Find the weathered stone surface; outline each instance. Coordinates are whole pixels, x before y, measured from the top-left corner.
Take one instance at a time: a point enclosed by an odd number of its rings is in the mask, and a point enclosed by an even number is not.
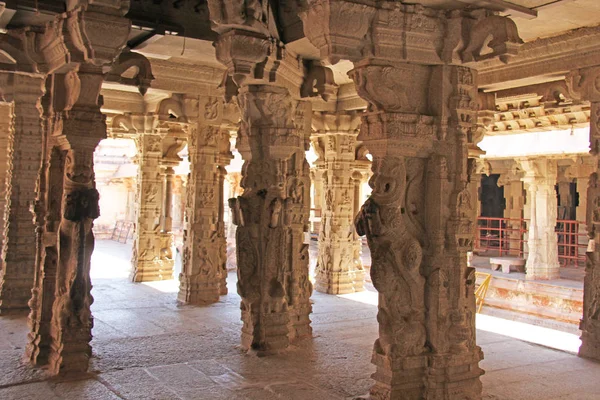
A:
[[[168,133],[168,129],[159,126],[158,115],[148,117],[139,115],[139,123],[144,126],[136,138],[139,153],[138,158],[137,200],[136,231],[134,250],[132,257],[132,280],[137,282],[172,279],[174,261],[172,250],[173,241],[171,231],[164,229],[165,204],[167,185],[167,168],[162,168],[163,150],[163,142]]]
[[[242,126],[239,133],[237,148],[246,160],[242,174],[243,195],[230,201],[234,222],[237,226],[236,234],[238,273],[238,292],[242,298],[242,347],[264,353],[277,352],[286,349],[293,340],[311,335],[309,315],[312,307],[309,301],[312,285],[308,278],[308,245],[304,241],[308,229],[310,174],[309,167],[304,155],[306,140],[303,123],[303,103],[293,102],[286,89],[271,86],[251,85],[242,88],[238,97],[242,118]]]
[[[94,186],[93,153],[100,140],[106,137],[105,117],[101,112],[100,89],[104,78],[102,66],[110,64],[125,44],[130,28],[130,22],[121,17],[126,11],[126,2],[117,1],[112,4],[96,4],[92,7],[74,2],[69,3],[69,13],[59,17],[67,20],[69,30],[61,31],[61,40],[68,42],[71,60],[81,62],[69,65],[65,72],[52,77],[48,99],[46,103],[47,131],[40,135],[40,146],[35,150],[42,155],[42,168],[38,178],[38,197],[34,208],[37,231],[37,253],[34,251],[35,273],[30,309],[29,322],[30,328],[26,356],[34,365],[48,364],[50,374],[79,373],[87,371],[90,356],[93,320],[90,307],[92,303],[90,273],[90,259],[94,247],[93,220],[99,216],[98,193]]]
[[[557,167],[556,160],[542,158],[518,160],[524,172],[523,181],[527,189],[528,206],[530,210],[530,217],[528,237],[528,254],[526,266],[527,279],[559,279],[559,269],[557,235],[555,231],[557,216],[557,198],[555,188],[557,176]]]
[[[317,262],[315,290],[332,294],[350,293],[363,290],[364,278],[364,269],[360,258],[361,242],[354,229],[352,221],[359,209],[360,187],[370,163],[366,158],[357,161],[357,144],[356,139],[360,122],[360,113],[335,114],[314,113],[312,123],[314,132],[311,139],[316,152],[319,157],[315,162],[314,176],[319,176],[314,185],[323,185],[314,191],[325,193],[320,198],[321,202],[315,205],[322,210],[319,238],[319,253]]]
[[[186,214],[186,225],[184,235],[183,268],[180,278],[179,302],[190,304],[210,304],[218,301],[220,296],[228,293],[226,282],[227,268],[227,244],[225,234],[224,209],[224,190],[226,167],[233,156],[230,150],[230,134],[225,125],[235,122],[229,120],[236,111],[233,105],[227,105],[220,99],[203,97],[196,104],[198,122],[191,127],[189,140],[190,176],[188,183]]]
[[[6,176],[6,203],[3,232],[2,265],[0,273],[0,313],[23,312],[27,310],[27,303],[30,297],[34,279],[35,257],[35,227],[33,223],[33,215],[30,208],[34,204],[36,196],[36,183],[40,170],[42,158],[41,154],[42,140],[41,97],[43,93],[44,78],[37,76],[30,76],[11,73],[9,78],[11,87],[6,89],[13,93],[14,128],[9,131],[7,153],[9,160]]]

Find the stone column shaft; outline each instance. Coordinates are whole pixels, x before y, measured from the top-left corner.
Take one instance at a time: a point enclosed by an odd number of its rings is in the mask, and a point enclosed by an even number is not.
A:
[[[203,125],[191,130],[189,143],[190,173],[187,190],[186,222],[182,272],[180,276],[180,289],[178,299],[181,303],[196,304],[210,304],[218,301],[220,295],[227,294],[226,280],[227,276],[226,260],[227,254],[224,221],[224,181],[226,172],[224,166],[228,164],[232,156],[229,149],[230,136],[228,131],[215,126]]]
[[[475,340],[475,269],[467,266],[467,251],[472,249],[474,228],[473,216],[475,205],[468,186],[469,174],[467,163],[469,141],[476,127],[476,71],[464,67],[415,65],[396,63],[392,66],[363,61],[350,72],[359,92],[371,105],[370,110],[364,115],[359,138],[373,155],[373,177],[369,180],[373,191],[356,218],[357,233],[367,236],[372,258],[371,275],[373,284],[379,293],[378,316],[379,336],[374,346],[372,360],[377,368],[373,376],[375,383],[370,392],[371,399],[402,399],[481,398],[481,370],[478,366],[482,353]],[[399,95],[387,97],[378,92],[374,87],[387,87],[394,82],[405,82]],[[448,105],[448,110],[434,106],[440,102]]]
[[[356,203],[356,181],[354,173],[357,164],[355,159],[356,137],[360,121],[359,114],[353,113],[331,115],[316,113],[313,117],[313,125],[316,129],[312,142],[321,147],[318,152],[322,159],[316,162],[317,174],[323,175],[323,187],[324,199],[320,206],[322,210],[317,264],[315,289],[321,292],[332,294],[345,294],[364,290],[364,270],[360,256],[360,239],[356,233],[353,225]]]
[[[555,188],[557,176],[557,169],[556,160],[540,158],[518,160],[525,171],[523,179],[527,187],[528,193],[528,206],[530,210],[530,217],[528,233],[528,253],[526,265],[526,279],[534,279],[547,280],[560,278],[559,269],[557,236],[555,231],[557,216],[557,198]]]
[[[4,227],[4,220],[6,211],[7,197],[6,199],[7,191],[6,180],[11,161],[8,154],[9,148],[9,138],[13,135],[14,125],[14,114],[13,109],[14,107],[12,103],[4,103],[0,102],[0,186],[0,227]],[[0,235],[0,248],[1,250],[4,239],[3,235]]]
[[[573,81],[575,88],[581,91],[584,98],[591,101],[590,124],[590,152],[594,160],[593,171],[589,178],[587,194],[587,211],[586,216],[587,228],[590,241],[588,248],[584,284],[583,316],[580,324],[582,345],[579,350],[579,356],[591,359],[600,362],[600,87],[594,83],[600,81],[600,66],[578,71],[572,74]]]
[[[34,279],[35,261],[35,229],[32,210],[36,197],[36,186],[41,166],[42,132],[41,107],[40,100],[43,93],[43,78],[14,73],[11,77],[14,93],[14,131],[8,138],[8,154],[9,162],[6,177],[6,202],[4,220],[4,238],[2,252],[2,264],[0,274],[0,313],[21,312],[27,311]]]
[[[173,195],[174,175],[174,171],[172,167],[168,166],[169,167],[164,168],[164,194],[163,198],[164,202],[163,209],[163,222],[162,231],[166,233],[172,231],[173,221],[172,217],[173,209]]]
[[[245,161],[242,173],[243,195],[229,201],[237,228],[236,237],[238,272],[238,292],[242,299],[242,347],[264,354],[275,353],[286,349],[293,340],[311,335],[309,315],[312,309],[309,299],[313,287],[308,278],[308,244],[304,242],[304,233],[308,231],[308,223],[310,203],[310,170],[304,154],[307,140],[304,126],[297,117],[300,113],[304,115],[302,102],[293,102],[286,89],[267,85],[249,85],[241,88],[238,98],[242,115],[242,124],[238,137],[237,147]]]
[[[146,130],[142,131],[137,138],[138,146],[137,213],[136,218],[136,237],[133,247],[132,266],[132,281],[137,282],[152,281],[172,279],[174,261],[171,248],[172,242],[172,235],[170,231],[165,231],[167,218],[163,208],[167,202],[165,198],[166,186],[165,168],[161,167],[163,152],[163,138],[166,133],[156,126],[155,116],[142,116],[138,118],[151,119],[145,122]]]
[[[506,227],[512,230],[508,233],[509,243],[509,256],[520,256],[522,235],[520,232],[523,216],[524,198],[523,182],[518,177],[510,172],[499,179],[499,184],[503,182],[505,203],[504,218],[508,219]]]

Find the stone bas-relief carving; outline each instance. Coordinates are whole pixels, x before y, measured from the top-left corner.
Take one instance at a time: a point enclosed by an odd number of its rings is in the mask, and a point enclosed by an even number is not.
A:
[[[36,183],[41,163],[42,131],[41,108],[40,99],[42,95],[44,80],[40,77],[17,74],[13,75],[11,91],[15,118],[13,128],[9,131],[8,144],[8,155],[10,162],[8,163],[6,197],[10,205],[5,216],[3,231],[4,240],[2,254],[2,266],[0,272],[0,313],[25,312],[28,308],[27,303],[31,295],[31,289],[33,282],[35,262],[35,253],[30,250],[35,247],[35,228],[32,222],[33,216],[29,207],[34,204],[36,193]]]
[[[201,98],[199,103],[200,117],[197,125],[191,125],[189,142],[190,174],[188,182],[183,258],[183,269],[180,275],[180,288],[178,301],[188,304],[207,304],[217,302],[220,295],[227,295],[227,243],[225,235],[224,214],[224,184],[226,172],[225,168],[233,157],[230,148],[230,135],[228,130],[220,125],[227,121],[223,101],[216,98]]]
[[[600,361],[600,235],[600,199],[599,170],[600,164],[598,160],[600,153],[600,66],[587,68],[572,72],[568,78],[567,82],[573,90],[576,96],[591,102],[590,113],[590,154],[594,157],[595,171],[590,175],[587,194],[587,208],[586,217],[588,233],[590,240],[588,247],[586,266],[586,274],[584,280],[584,311],[580,326],[582,333],[581,338],[582,344],[579,350],[580,356]]]
[[[475,84],[476,72],[463,67],[431,67],[405,64],[400,68],[386,67],[399,78],[412,76],[411,69],[418,69],[420,75],[428,76],[430,94],[422,97],[423,104],[429,106],[435,116],[418,116],[401,110],[390,112],[384,108],[364,114],[359,138],[373,155],[373,176],[370,181],[373,192],[356,217],[356,228],[359,235],[366,235],[372,255],[371,278],[379,294],[379,338],[375,344],[372,359],[378,370],[373,376],[376,382],[370,392],[373,399],[480,398],[481,389],[479,361],[483,355],[475,343],[474,269],[467,266],[466,252],[471,249],[473,238],[472,208],[475,204],[468,189],[469,173],[467,166],[468,132],[476,128]],[[359,64],[352,73],[357,83],[361,85],[371,79],[371,73],[379,74],[378,68]],[[442,98],[446,102],[435,107],[436,92],[447,84],[453,90]],[[437,380],[435,376],[445,376],[445,380]]]
[[[170,230],[165,230],[163,224],[164,203],[167,196],[166,192],[167,176],[172,168],[163,167],[163,142],[167,133],[164,128],[158,128],[157,123],[153,122],[150,131],[140,132],[136,139],[139,153],[138,158],[137,202],[138,206],[136,220],[136,234],[133,246],[132,265],[132,281],[139,282],[172,279],[174,260],[172,252],[173,240]]]
[[[268,86],[253,85],[241,88],[238,100],[242,114],[242,124],[238,137],[238,149],[246,161],[243,168],[241,185],[244,190],[242,195],[229,201],[234,222],[237,226],[236,238],[238,269],[238,292],[242,298],[242,347],[263,354],[285,350],[293,340],[311,335],[309,315],[312,307],[309,300],[312,290],[312,285],[308,278],[308,244],[304,243],[304,236],[308,229],[310,172],[304,156],[305,146],[305,133],[294,125],[292,102],[286,89]]]
[[[578,353],[584,357],[600,361],[600,274],[598,266],[600,262],[599,229],[600,225],[600,184],[597,171],[590,176],[588,189],[587,193],[588,197],[588,212],[587,219],[588,233],[590,238],[593,242],[592,249],[588,248],[586,264],[586,274],[584,280],[584,314],[580,326],[582,333],[581,338],[582,344]]]
[[[360,258],[361,242],[353,227],[353,219],[358,210],[357,203],[363,178],[370,162],[356,159],[357,136],[360,119],[360,113],[333,114],[315,113],[312,120],[314,132],[311,138],[319,158],[315,163],[315,175],[319,176],[314,185],[321,185],[315,190],[325,194],[325,200],[316,205],[321,209],[321,228],[319,234],[319,250],[315,274],[316,278],[315,288],[319,291],[332,294],[350,293],[363,290],[364,280],[364,269]]]

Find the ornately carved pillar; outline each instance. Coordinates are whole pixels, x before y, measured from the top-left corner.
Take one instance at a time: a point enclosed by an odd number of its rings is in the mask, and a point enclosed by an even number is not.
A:
[[[105,117],[101,112],[100,88],[104,79],[103,66],[109,65],[124,46],[130,30],[130,21],[121,17],[127,12],[128,2],[82,4],[75,1],[67,3],[66,25],[69,33],[63,40],[73,41],[69,47],[74,68],[53,77],[49,89],[52,95],[47,112],[47,134],[40,137],[47,138],[40,150],[44,153],[42,174],[39,178],[39,195],[35,206],[36,222],[38,231],[35,282],[30,302],[31,312],[29,316],[30,334],[25,356],[36,365],[49,364],[49,371],[53,374],[87,371],[91,350],[93,320],[90,308],[92,302],[90,274],[91,255],[94,247],[93,220],[99,216],[98,202],[99,196],[95,187],[93,157],[97,144],[106,137]]]
[[[371,396],[376,399],[414,399],[463,396],[478,397],[481,391],[479,362],[483,355],[475,342],[474,269],[467,266],[467,254],[473,243],[473,209],[475,205],[468,188],[467,156],[469,135],[475,127],[474,118],[477,109],[472,100],[476,92],[476,72],[466,67],[443,66],[436,67],[402,64],[390,65],[357,64],[352,73],[359,91],[373,106],[364,118],[359,137],[373,155],[373,177],[370,181],[373,191],[356,219],[358,233],[367,237],[372,257],[371,275],[373,283],[379,293],[379,337],[373,350],[373,363],[377,366]],[[413,81],[396,94],[382,95],[368,88],[375,82],[382,87],[390,87],[392,83]],[[432,105],[440,98],[447,103],[443,108],[431,108],[433,115],[426,114],[427,104]],[[446,85],[453,90],[444,91]]]
[[[599,159],[600,153],[600,67],[592,67],[573,72],[570,76],[568,82],[579,97],[591,102],[590,123],[590,153],[595,160],[594,171],[590,176],[587,194],[587,226],[590,243],[588,247],[586,266],[586,274],[584,280],[584,306],[583,317],[580,324],[582,345],[579,350],[579,356],[600,361],[600,163]]]
[[[556,160],[545,158],[530,158],[518,160],[524,172],[523,181],[527,188],[527,205],[530,209],[530,217],[528,233],[528,252],[526,266],[526,279],[534,279],[547,280],[560,278],[559,269],[557,236],[555,231],[557,216],[557,198],[555,188],[557,176],[557,167]]]
[[[358,94],[370,104],[363,117],[358,140],[362,141],[373,157],[372,194],[356,218],[357,233],[367,236],[372,257],[371,278],[379,294],[378,316],[379,336],[374,346],[372,360],[377,368],[373,376],[375,383],[370,392],[371,398],[380,400],[415,399],[481,399],[480,377],[483,372],[478,365],[483,355],[475,340],[475,269],[467,266],[467,253],[473,242],[472,209],[475,205],[468,189],[469,173],[467,166],[468,150],[476,135],[478,102],[476,64],[479,59],[513,55],[520,41],[514,22],[504,17],[460,11],[442,11],[405,3],[332,0],[308,1],[307,10],[300,15],[307,37],[331,63],[345,58],[354,62],[354,69],[349,73],[356,85]],[[481,51],[490,34],[493,38],[491,52],[482,55]]]
[[[169,238],[170,232],[165,230],[171,215],[167,216],[163,210],[166,202],[166,168],[161,166],[163,155],[163,141],[168,132],[160,126],[156,115],[140,115],[131,117],[137,127],[138,134],[136,138],[138,150],[138,159],[136,235],[133,247],[131,281],[140,282],[172,279],[174,262],[170,247],[172,242]]]
[[[219,36],[215,44],[217,59],[227,67],[227,75],[239,89],[237,99],[242,117],[237,143],[237,147],[245,161],[242,172],[243,195],[229,201],[237,228],[236,237],[238,269],[238,292],[242,299],[242,348],[265,354],[283,351],[296,339],[312,335],[309,316],[312,309],[309,299],[313,288],[308,275],[308,245],[305,241],[305,234],[308,230],[310,203],[310,169],[304,153],[308,149],[309,139],[308,121],[310,117],[309,103],[299,101],[302,78],[301,62],[278,41],[274,21],[273,9],[264,2],[227,3],[219,0],[208,0],[210,17]],[[286,70],[288,74],[280,74],[280,70]]]
[[[13,137],[14,121],[13,103],[4,102],[0,102],[0,166],[3,168],[0,168],[0,227],[4,227],[4,221],[7,201],[6,197],[7,191],[6,180],[7,174],[11,161],[8,154],[9,146],[9,138]],[[0,238],[0,249],[4,240],[4,239],[3,234]]]
[[[224,215],[224,181],[226,173],[225,168],[233,157],[230,148],[230,135],[228,130],[219,126],[223,107],[222,100],[215,98],[200,98],[200,118],[197,126],[191,127],[189,143],[190,175],[187,188],[186,222],[183,255],[183,268],[180,277],[180,288],[178,299],[181,303],[196,304],[210,304],[218,301],[220,295],[227,294],[226,280],[227,276],[227,244],[225,236]]]
[[[360,122],[360,113],[353,112],[336,114],[314,113],[312,121],[314,131],[312,139],[314,144],[319,147],[317,153],[321,156],[316,162],[316,173],[323,177],[324,201],[317,207],[322,209],[320,230],[315,289],[324,293],[341,294],[363,291],[364,271],[360,256],[360,239],[356,233],[353,224],[357,194],[354,172],[356,161],[356,139]]]
[[[242,173],[243,196],[230,200],[234,221],[237,226],[236,238],[238,270],[238,292],[242,298],[242,347],[264,353],[271,353],[286,349],[292,340],[311,335],[309,315],[311,311],[310,297],[312,286],[308,278],[308,244],[304,242],[304,233],[308,231],[310,171],[304,155],[305,147],[305,135],[303,130],[294,125],[294,114],[301,103],[294,105],[286,89],[268,85],[251,85],[242,88],[238,96],[242,117],[242,126],[239,133],[237,147],[245,161]]]
[[[2,260],[0,274],[0,313],[27,311],[34,280],[35,254],[36,241],[32,210],[36,195],[36,185],[41,165],[42,133],[41,107],[40,102],[45,81],[42,77],[16,73],[1,73],[5,75],[8,90],[13,96],[14,128],[8,139],[8,156],[10,161],[6,175],[6,203],[3,232]]]

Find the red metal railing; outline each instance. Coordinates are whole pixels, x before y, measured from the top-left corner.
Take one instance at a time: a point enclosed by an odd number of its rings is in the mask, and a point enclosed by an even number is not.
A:
[[[479,217],[477,223],[477,231],[475,247],[478,252],[484,252],[498,256],[516,256],[527,259],[526,235],[528,231],[529,220],[521,219]],[[558,220],[555,230],[557,234],[558,258],[562,266],[578,267],[585,264],[585,254],[587,246],[587,236],[585,223],[579,221],[565,220]]]
[[[522,219],[497,218],[479,217],[477,223],[477,232],[475,246],[478,251],[492,252],[497,256],[501,256],[508,255],[522,257],[524,256],[524,235],[527,231],[527,221]]]
[[[558,252],[558,256],[562,266],[572,266],[576,267],[581,265],[585,265],[588,236],[586,230],[586,225],[584,222],[568,220],[557,220],[556,233],[557,231]]]

